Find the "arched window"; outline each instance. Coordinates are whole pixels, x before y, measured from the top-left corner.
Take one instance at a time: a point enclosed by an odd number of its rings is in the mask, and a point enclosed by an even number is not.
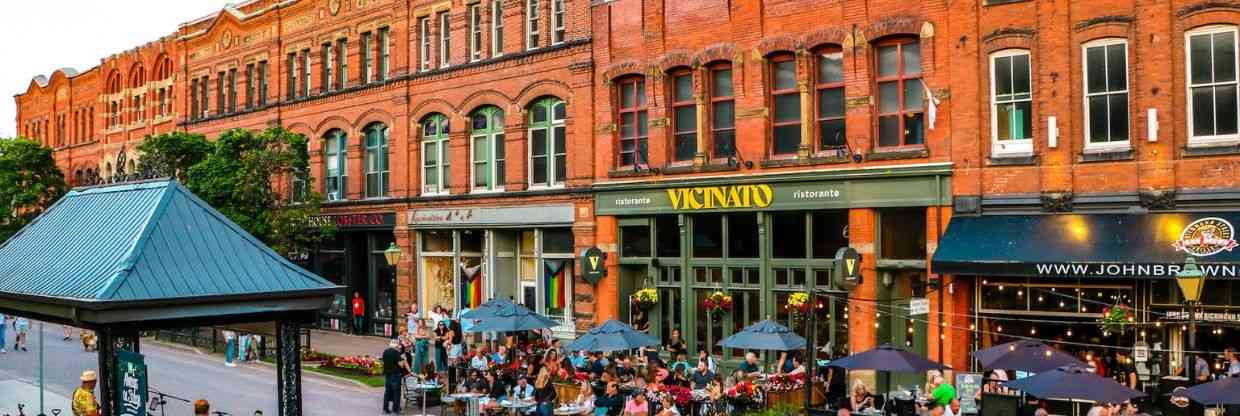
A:
[[[788,155],[796,153],[801,144],[801,108],[800,93],[797,83],[797,68],[795,56],[789,52],[771,56],[769,69],[770,73],[770,82],[768,86],[770,93],[770,102],[773,108],[771,115],[772,134],[771,155]]]
[[[422,122],[422,157],[423,161],[422,194],[448,194],[450,162],[449,157],[448,144],[450,127],[448,118],[444,114],[434,113],[424,118]]]
[[[121,77],[119,71],[114,70],[108,78],[107,89],[107,93],[111,96],[108,98],[106,123],[108,127],[113,127],[120,124],[121,104],[120,98],[116,96],[122,91],[121,82]]]
[[[623,78],[617,83],[616,96],[617,119],[619,120],[619,134],[618,167],[625,167],[648,163],[647,152],[647,116],[644,78],[639,76]]]
[[[145,117],[144,94],[134,94],[130,99],[129,110],[131,113],[129,122],[136,122],[143,121]],[[129,79],[130,88],[137,89],[145,84],[145,70],[142,64],[140,63],[134,65],[130,72]]]
[[[388,142],[389,129],[385,124],[376,122],[368,125],[364,128],[366,152],[365,159],[366,198],[377,198],[387,196],[389,185],[389,159],[388,152],[389,146]]]
[[[104,174],[105,179],[110,179],[113,175],[113,171],[112,164],[109,162],[105,164],[105,176]]]
[[[291,202],[295,203],[306,202],[308,195],[308,185],[310,181],[307,170],[303,168],[294,168],[290,176],[291,184],[290,193],[289,197]],[[302,141],[299,151],[306,152],[302,154],[308,154],[308,142]]]
[[[472,163],[471,174],[473,179],[472,186],[473,191],[484,191],[503,190],[505,182],[505,137],[504,128],[505,122],[504,113],[500,108],[493,106],[487,106],[474,111],[471,117],[471,159]]]
[[[82,185],[84,180],[83,173],[84,172],[80,169],[75,170],[74,179],[74,185]]]
[[[529,109],[530,116],[529,127],[530,186],[563,186],[566,176],[566,139],[565,135],[566,105],[564,101],[556,97],[546,97],[535,101]]]
[[[324,198],[329,201],[342,200],[346,198],[345,190],[347,175],[347,153],[346,149],[347,139],[345,132],[339,129],[331,129],[324,137]]]

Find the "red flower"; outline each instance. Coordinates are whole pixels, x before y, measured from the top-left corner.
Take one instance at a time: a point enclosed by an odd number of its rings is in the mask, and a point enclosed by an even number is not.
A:
[[[708,298],[704,301],[704,305],[705,309],[709,310],[713,310],[715,307],[713,300]]]

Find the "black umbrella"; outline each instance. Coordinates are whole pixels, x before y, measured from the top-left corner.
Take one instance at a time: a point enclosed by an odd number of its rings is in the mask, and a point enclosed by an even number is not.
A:
[[[1086,367],[1086,364],[1068,354],[1057,350],[1040,342],[1032,340],[1019,340],[972,352],[972,356],[978,359],[984,369],[1002,369],[1032,372],[1036,373],[1066,366]]]
[[[1136,398],[1146,396],[1142,392],[1131,389],[1110,379],[1099,376],[1091,372],[1087,368],[1076,366],[1065,366],[1013,381],[1003,383],[1006,387],[1022,391],[1027,394],[1044,399],[1086,400],[1104,403],[1121,403]]]
[[[607,352],[612,351],[633,349],[642,347],[659,345],[659,340],[649,335],[634,329],[628,325],[615,320],[609,320],[604,323],[591,329],[585,334],[566,346],[566,350],[573,351]]]
[[[922,373],[934,369],[942,369],[947,367],[939,363],[931,361],[923,357],[889,345],[885,344],[867,351],[832,361],[827,365],[852,370],[871,370],[907,373]]]
[[[739,332],[720,341],[718,345],[724,347],[757,350],[789,351],[803,349],[806,344],[806,339],[794,333],[788,328],[770,320],[764,320],[747,327]]]
[[[477,322],[467,332],[507,332],[549,328],[557,325],[556,321],[531,311],[523,306],[509,302],[505,304],[498,302],[494,306],[486,308],[479,314],[465,314],[473,316]]]
[[[1240,405],[1240,377],[1233,376],[1228,378],[1198,385],[1187,389],[1182,392],[1183,395],[1204,405]]]

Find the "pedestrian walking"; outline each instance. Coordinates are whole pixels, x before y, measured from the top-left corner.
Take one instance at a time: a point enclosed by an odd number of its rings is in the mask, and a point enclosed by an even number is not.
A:
[[[72,330],[71,332],[71,327],[67,325],[62,325],[62,332],[63,336],[62,341],[69,342],[71,342],[71,336]]]
[[[400,413],[400,408],[401,402],[400,393],[402,377],[409,369],[407,364],[399,350],[399,340],[393,339],[389,341],[389,347],[382,352],[382,360],[384,376],[384,382],[383,411],[385,415],[393,412]]]
[[[247,355],[249,351],[250,336],[246,334],[238,334],[238,348],[236,358],[236,362],[244,363],[247,359]]]
[[[96,372],[87,370],[83,372],[80,377],[81,385],[74,391],[73,396],[72,409],[74,416],[99,416],[99,404],[95,397],[94,390],[97,380]]]
[[[226,348],[225,355],[225,365],[229,367],[237,367],[234,362],[236,351],[236,341],[237,335],[235,332],[228,330],[224,330],[222,333],[225,339]]]
[[[6,342],[6,334],[7,316],[0,312],[0,354],[6,354],[7,352],[5,348]]]
[[[15,351],[28,351],[27,346],[27,341],[30,324],[28,319],[24,317],[19,316],[14,319],[14,327],[16,334],[14,348]]]
[[[352,301],[352,308],[353,328],[354,334],[359,335],[363,334],[364,330],[365,302],[361,297],[359,292],[355,292]]]

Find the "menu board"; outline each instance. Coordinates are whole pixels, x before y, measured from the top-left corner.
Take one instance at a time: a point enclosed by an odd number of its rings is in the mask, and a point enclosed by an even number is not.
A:
[[[960,406],[960,412],[964,414],[978,414],[978,403],[975,399],[982,386],[983,378],[980,373],[963,373],[959,372],[955,374],[955,385]]]

